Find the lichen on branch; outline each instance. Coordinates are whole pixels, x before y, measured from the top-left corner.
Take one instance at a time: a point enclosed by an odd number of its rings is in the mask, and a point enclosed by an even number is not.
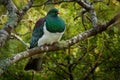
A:
[[[5,43],[5,41],[9,38],[12,31],[17,25],[19,23],[23,16],[27,11],[28,9],[29,11],[29,9],[32,5],[33,4],[33,0],[29,0],[28,4],[22,9],[24,10],[19,11],[16,7],[12,0],[0,0],[0,1],[6,8],[9,14],[8,15],[8,19],[4,26],[3,27],[0,31],[0,47],[2,47]]]

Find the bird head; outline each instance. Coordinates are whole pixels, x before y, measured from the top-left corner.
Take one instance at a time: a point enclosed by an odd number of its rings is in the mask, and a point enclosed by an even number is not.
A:
[[[47,14],[49,16],[54,16],[54,17],[58,16],[59,12],[58,9],[54,8],[52,9],[50,9]]]

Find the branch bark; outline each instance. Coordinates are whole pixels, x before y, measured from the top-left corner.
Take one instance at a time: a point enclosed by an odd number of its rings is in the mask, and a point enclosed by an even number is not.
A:
[[[98,22],[98,21],[95,9],[94,8],[92,3],[90,2],[85,1],[87,0],[77,0],[77,3],[83,7],[86,11],[90,13],[91,17],[92,26],[95,27],[97,26]]]
[[[120,19],[120,12],[108,22],[104,24],[100,25],[96,25],[98,26],[94,28],[90,28],[92,29],[86,31],[82,33],[77,35],[78,36],[75,36],[72,38],[68,40],[59,42],[58,45],[54,46],[53,45],[47,46],[36,47],[23,52],[21,52],[17,54],[12,57],[8,58],[4,60],[1,60],[0,63],[0,74],[1,74],[6,70],[4,69],[8,69],[6,68],[13,64],[19,61],[28,57],[30,57],[37,54],[42,54],[44,52],[55,51],[59,50],[66,49],[75,44],[78,42],[90,37],[95,35],[104,31],[110,26],[115,23]]]
[[[19,36],[13,33],[11,33],[11,37],[15,38],[16,39],[26,46],[27,50],[30,46],[28,43],[24,42],[22,38]]]
[[[3,27],[0,31],[0,47],[2,47],[5,43],[5,41],[9,38],[12,31],[17,25],[20,21],[22,18],[22,17],[32,5],[33,4],[33,0],[30,0],[26,6],[24,7],[22,11],[18,11],[18,10],[12,0],[0,0],[0,3],[4,5],[8,11],[9,13],[7,22],[5,23]]]
[[[33,5],[32,7],[39,7],[43,5],[56,4],[60,4],[64,2],[76,2],[73,0],[67,0],[55,1],[56,2],[48,0],[44,2],[45,3]]]

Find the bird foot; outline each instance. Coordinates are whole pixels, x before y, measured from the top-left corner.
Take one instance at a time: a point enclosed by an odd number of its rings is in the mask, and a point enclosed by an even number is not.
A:
[[[51,45],[55,47],[57,47],[59,43],[60,42],[54,42],[51,44],[46,44],[42,45],[42,48],[46,48],[46,47]]]
[[[55,47],[59,46],[58,45],[58,42],[54,42],[51,44]]]

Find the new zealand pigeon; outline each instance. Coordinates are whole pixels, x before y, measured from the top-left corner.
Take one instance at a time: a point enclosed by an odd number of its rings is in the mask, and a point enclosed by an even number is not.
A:
[[[35,25],[32,35],[31,41],[30,44],[30,48],[33,48],[37,46],[41,46],[45,44],[53,44],[54,42],[58,42],[61,38],[65,30],[65,23],[63,19],[62,19],[58,16],[59,12],[58,9],[54,8],[50,10],[49,11],[45,17],[38,20]],[[31,57],[29,60],[29,61],[25,67],[25,70],[30,70],[39,71],[41,68],[41,62],[42,62],[40,57]]]

